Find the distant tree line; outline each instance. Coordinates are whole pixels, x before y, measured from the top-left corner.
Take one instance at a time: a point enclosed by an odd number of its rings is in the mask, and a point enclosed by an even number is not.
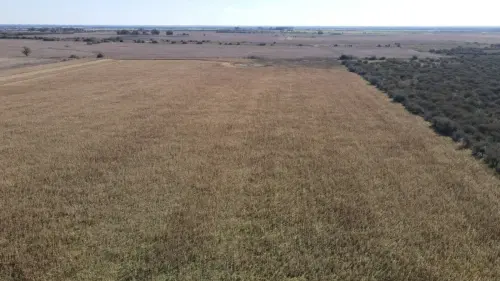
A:
[[[43,27],[38,28],[34,27],[30,27],[32,28],[28,28],[28,31],[32,33],[34,32],[41,33],[50,33],[55,34],[53,33],[65,34],[69,34],[78,33],[89,32],[82,28],[64,27],[53,27],[55,28]]]
[[[68,37],[62,38],[58,37],[38,36],[22,36],[9,34],[0,34],[0,39],[10,39],[15,40],[13,39],[29,40],[52,41],[64,41],[85,42],[95,44],[113,42],[123,42],[123,38],[118,36],[114,37],[103,38],[89,37]]]
[[[136,30],[129,30],[123,29],[121,30],[117,30],[117,35],[149,35],[147,34],[156,35],[160,35],[161,33],[161,31],[157,29],[154,29],[150,31],[142,29]],[[166,35],[172,35],[175,33],[171,30],[167,30],[169,31],[166,31]],[[184,35],[188,35],[190,34],[184,33],[181,34]]]
[[[464,48],[460,47],[446,50],[432,50],[433,53],[443,54],[449,57],[419,59],[415,56],[409,59],[363,60],[343,54],[340,58],[349,71],[357,73],[370,83],[386,93],[395,102],[401,103],[410,112],[421,116],[431,123],[435,131],[442,135],[451,137],[465,148],[470,148],[474,156],[484,160],[490,167],[500,171],[500,51],[488,52],[479,48]]]

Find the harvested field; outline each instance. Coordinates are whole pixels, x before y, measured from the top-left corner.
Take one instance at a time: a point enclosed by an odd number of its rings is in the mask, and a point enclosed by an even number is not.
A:
[[[287,59],[313,57],[324,57],[337,58],[344,53],[362,57],[373,55],[400,58],[409,58],[415,55],[422,57],[439,57],[437,55],[408,48],[377,48],[373,45],[360,45],[353,48],[347,47],[334,47],[328,44],[319,44],[319,42],[311,41],[302,46],[290,42],[278,43],[274,46],[268,45],[259,47],[257,42],[247,43],[240,45],[220,45],[216,43],[206,43],[202,45],[192,44],[181,44],[178,38],[176,44],[165,43],[153,44],[148,43],[138,44],[132,42],[116,43],[104,43],[91,45],[81,42],[68,42],[64,41],[48,42],[33,40],[0,40],[0,57],[22,58],[21,48],[28,45],[33,51],[31,57],[42,59],[62,59],[74,55],[81,57],[95,57],[98,52],[104,53],[107,57],[115,59],[161,59],[184,58],[244,58],[252,56]],[[189,37],[184,40],[191,40]]]
[[[487,47],[491,44],[500,44],[500,35],[494,32],[489,33],[473,32],[448,32],[368,31],[345,32],[341,35],[330,34],[335,31],[327,31],[323,36],[310,31],[304,32],[282,33],[278,32],[260,33],[218,33],[214,31],[176,31],[174,36],[166,36],[164,29],[160,35],[117,35],[116,31],[107,31],[67,34],[48,34],[43,36],[50,38],[57,38],[65,41],[53,41],[5,39],[0,40],[0,58],[22,59],[22,55],[20,51],[23,46],[29,46],[33,51],[33,59],[54,60],[65,59],[72,55],[85,58],[95,57],[98,52],[102,52],[108,57],[114,59],[132,59],[215,58],[245,58],[251,56],[256,56],[272,59],[294,59],[316,57],[333,57],[337,58],[343,54],[351,55],[362,58],[373,56],[392,58],[409,58],[416,56],[423,58],[440,56],[427,52],[431,49],[451,48],[461,46]],[[82,40],[93,38],[98,40],[120,37],[124,42],[119,41],[88,45]],[[134,43],[134,40],[141,40],[145,43]],[[0,69],[5,68],[2,63],[0,60]],[[396,43],[400,43],[402,47],[396,47]],[[75,42],[77,36],[81,41]],[[152,39],[158,43],[151,44]],[[187,36],[179,35],[187,32]],[[181,41],[188,41],[184,45]],[[172,45],[171,41],[177,42]]]
[[[284,66],[253,67],[249,64],[202,61],[125,61],[104,60],[96,62],[56,64],[0,74],[0,280],[376,280],[498,280],[500,276],[500,180],[465,151],[457,150],[451,140],[436,136],[426,123],[394,104],[356,75],[339,68],[290,67]]]

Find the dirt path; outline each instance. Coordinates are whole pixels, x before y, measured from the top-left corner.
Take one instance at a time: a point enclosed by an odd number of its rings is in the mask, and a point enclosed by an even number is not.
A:
[[[5,72],[0,74],[0,85],[5,85],[16,82],[23,82],[27,80],[36,79],[45,79],[58,74],[56,73],[71,71],[76,69],[80,69],[94,66],[95,65],[105,63],[110,63],[114,61],[104,59],[102,60],[97,60],[87,61],[89,60],[76,61],[70,64],[61,63],[56,63],[40,67],[32,68],[26,68],[21,70],[17,70],[13,73]]]

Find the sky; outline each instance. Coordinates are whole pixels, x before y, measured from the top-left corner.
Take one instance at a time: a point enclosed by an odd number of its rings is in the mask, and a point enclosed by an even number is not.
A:
[[[143,0],[139,1],[123,0],[0,0],[0,24],[50,24],[73,25],[217,25],[244,26],[500,26],[500,18],[498,14],[500,7],[500,0],[479,0],[475,1],[455,0],[311,0]]]

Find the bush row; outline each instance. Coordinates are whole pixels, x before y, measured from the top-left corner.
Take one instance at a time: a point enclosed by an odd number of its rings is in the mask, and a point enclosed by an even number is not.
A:
[[[351,56],[344,55],[340,58],[349,71],[357,73],[370,83],[386,93],[395,102],[403,104],[409,112],[422,116],[431,123],[436,132],[452,138],[467,148],[471,148],[473,155],[484,160],[491,167],[500,172],[500,81],[499,77],[500,69],[500,54],[486,53],[483,49],[475,48],[457,48],[449,50],[434,50],[435,53],[453,55],[452,57],[418,59],[414,57],[410,60],[398,59],[374,60],[369,63]]]

